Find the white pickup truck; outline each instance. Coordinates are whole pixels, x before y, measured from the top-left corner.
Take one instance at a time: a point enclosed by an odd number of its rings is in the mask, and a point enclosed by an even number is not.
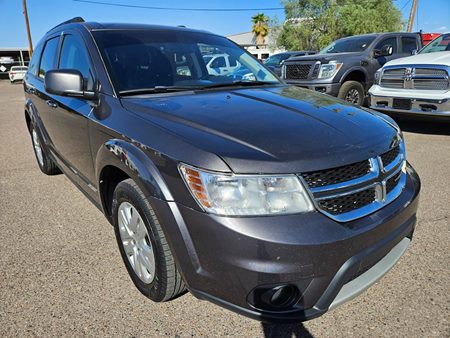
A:
[[[438,116],[450,118],[450,32],[440,36],[428,44],[418,54],[388,62],[375,74],[375,83],[369,90],[371,108],[379,111],[397,116],[408,115]]]

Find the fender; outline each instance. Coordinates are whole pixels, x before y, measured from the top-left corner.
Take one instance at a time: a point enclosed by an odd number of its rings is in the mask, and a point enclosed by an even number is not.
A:
[[[97,153],[95,166],[96,170],[96,178],[100,185],[101,175],[104,168],[109,165],[115,166],[123,171],[139,185],[146,196],[155,198],[166,201],[173,201],[174,199],[158,169],[148,156],[144,153],[142,149],[136,145],[120,139],[111,139],[101,146]]]
[[[363,72],[366,80],[366,83],[369,78],[369,75],[366,69],[362,67],[358,66],[354,66],[347,70],[340,76],[339,81],[342,85],[344,79],[352,72],[356,71],[360,71]]]
[[[36,128],[38,136],[40,138],[41,148],[42,146],[46,152],[47,150],[47,154],[52,154],[52,153],[49,148],[48,143],[49,145],[49,139],[37,112],[37,111],[31,99],[27,98],[25,104],[25,113],[29,118],[31,122],[32,125]]]

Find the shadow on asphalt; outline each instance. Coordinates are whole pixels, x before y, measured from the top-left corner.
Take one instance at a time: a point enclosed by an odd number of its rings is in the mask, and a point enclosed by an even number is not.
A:
[[[290,337],[299,338],[314,338],[314,336],[304,327],[302,323],[290,324],[279,324],[261,323],[265,338],[286,337],[286,338]]]
[[[396,119],[396,121],[399,125],[402,131],[415,133],[422,134],[449,135],[450,135],[450,117],[447,121],[443,120],[433,121],[429,119],[405,119]]]

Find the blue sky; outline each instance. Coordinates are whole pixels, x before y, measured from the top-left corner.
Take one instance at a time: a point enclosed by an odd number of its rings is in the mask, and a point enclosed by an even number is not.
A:
[[[82,16],[86,21],[150,23],[168,25],[178,25],[182,24],[192,28],[202,29],[225,35],[249,31],[251,27],[250,17],[257,11],[243,12],[203,12],[156,10],[107,6],[76,2],[72,0],[27,0],[31,30],[34,44],[43,36],[47,30],[59,23],[75,16]],[[158,0],[100,0],[98,1],[137,5],[163,7],[218,8],[257,8],[282,7],[280,0],[233,0],[221,1],[191,0],[187,1],[175,0],[170,1]],[[0,47],[27,47],[27,41],[21,0],[0,0],[1,17],[0,22]],[[420,0],[414,29],[421,29],[425,32],[437,32],[450,31],[450,0]],[[401,9],[405,20],[407,20],[412,0],[395,0],[395,4]],[[265,11],[266,15],[277,16],[279,20],[284,20],[284,13],[281,9],[274,11]]]

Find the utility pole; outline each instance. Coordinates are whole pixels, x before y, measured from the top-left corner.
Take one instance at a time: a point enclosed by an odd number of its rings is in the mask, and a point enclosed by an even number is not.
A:
[[[418,0],[413,0],[412,6],[410,12],[407,29],[407,32],[411,32],[413,27],[414,20],[416,12]]]
[[[23,12],[25,19],[27,33],[28,37],[29,49],[29,56],[31,60],[31,58],[33,51],[33,47],[30,29],[28,16],[27,9],[26,0],[24,0],[22,1],[23,5]]]

